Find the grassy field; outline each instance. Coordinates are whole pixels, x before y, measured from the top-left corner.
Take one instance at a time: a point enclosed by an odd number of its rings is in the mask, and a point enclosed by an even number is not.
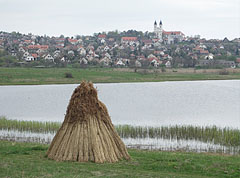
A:
[[[240,70],[236,69],[231,69],[227,75],[219,75],[220,70],[204,70],[182,69],[174,70],[170,69],[165,72],[161,72],[161,70],[142,70],[138,69],[136,72],[134,69],[121,69],[99,68],[78,69],[76,68],[0,68],[0,85],[20,85],[43,84],[65,84],[80,83],[82,80],[91,81],[95,83],[102,83],[135,82],[149,82],[172,81],[199,80],[217,80],[236,79],[240,79]],[[64,73],[71,73],[74,78],[66,78]]]
[[[85,163],[69,162],[57,162],[50,160],[45,156],[48,146],[34,143],[21,143],[4,141],[0,141],[0,177],[76,177],[124,177],[186,177],[193,178],[215,177],[219,178],[224,177],[240,177],[240,156],[235,156],[212,154],[201,154],[195,153],[173,152],[147,151],[134,150],[132,149],[128,150],[131,157],[131,161],[122,161],[118,163],[111,164],[107,163],[103,164],[97,164],[89,162]]]

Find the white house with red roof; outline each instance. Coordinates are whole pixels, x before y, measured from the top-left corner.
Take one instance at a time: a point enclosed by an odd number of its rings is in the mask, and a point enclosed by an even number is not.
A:
[[[100,39],[105,39],[106,38],[106,34],[99,34],[98,37]]]
[[[172,43],[182,42],[184,40],[185,36],[181,31],[163,31],[163,35],[165,38],[168,44],[174,44]]]
[[[79,42],[78,41],[77,39],[70,39],[69,37],[68,42],[69,42],[74,45],[75,45]]]
[[[138,41],[137,37],[122,37],[121,40],[122,43],[124,43],[137,42]]]

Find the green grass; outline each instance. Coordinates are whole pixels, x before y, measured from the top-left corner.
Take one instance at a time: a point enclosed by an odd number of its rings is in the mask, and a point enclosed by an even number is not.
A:
[[[138,126],[124,125],[116,125],[115,127],[117,131],[121,138],[157,138],[185,140],[196,140],[201,141],[206,143],[209,142],[216,144],[219,144],[225,146],[236,147],[240,147],[240,130],[238,129],[222,128],[218,128],[214,126],[210,127],[188,126],[173,126],[151,127]],[[41,133],[56,132],[60,128],[61,124],[60,122],[49,122],[29,121],[9,120],[4,117],[0,117],[0,129],[11,130],[25,131]]]
[[[0,141],[0,177],[77,177],[123,177],[121,178],[130,177],[170,177],[199,178],[214,177],[218,178],[229,177],[240,177],[240,156],[235,156],[212,154],[201,154],[195,153],[175,152],[143,151],[130,149],[128,150],[131,157],[131,161],[122,161],[113,164],[107,163],[101,164],[97,164],[89,162],[85,163],[69,162],[57,162],[53,160],[49,160],[45,155],[48,147],[48,145],[44,145],[32,143],[20,143],[4,141]]]
[[[82,80],[91,81],[95,83],[108,83],[131,82],[149,82],[172,81],[199,80],[215,80],[236,79],[240,79],[240,72],[232,73],[228,75],[220,75],[217,73],[178,73],[174,72],[170,73],[148,73],[144,74],[140,72],[134,72],[130,70],[126,71],[117,70],[109,68],[90,68],[86,69],[66,68],[5,68],[0,68],[0,85],[18,85],[41,84],[63,84],[80,83]],[[65,73],[71,73],[74,78],[65,78]]]

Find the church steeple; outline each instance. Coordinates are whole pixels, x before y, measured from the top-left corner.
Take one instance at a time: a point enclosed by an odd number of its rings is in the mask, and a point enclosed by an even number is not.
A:
[[[162,25],[162,21],[160,19],[159,28],[155,19],[154,25],[154,29],[155,37],[159,39],[160,43],[161,42],[163,41],[162,37],[163,31]]]

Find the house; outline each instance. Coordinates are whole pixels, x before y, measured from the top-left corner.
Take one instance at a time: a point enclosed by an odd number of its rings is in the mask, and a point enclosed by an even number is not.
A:
[[[55,52],[54,50],[53,57],[56,58],[60,57],[61,51],[60,50],[56,50]]]
[[[110,60],[106,57],[105,57],[100,60],[100,64],[103,66],[108,66],[110,62]]]
[[[162,62],[163,66],[164,64],[166,68],[171,68],[171,62],[167,60],[166,60]]]
[[[98,37],[98,39],[106,39],[106,34],[99,34]]]
[[[59,60],[62,62],[65,62],[65,60],[66,62],[65,57],[63,57]]]
[[[20,47],[18,51],[24,53],[25,53],[25,49],[22,47]]]
[[[86,50],[83,48],[79,48],[79,50],[78,50],[80,55],[82,56],[86,56]]]
[[[75,45],[79,42],[78,41],[77,39],[70,39],[69,37],[68,42],[69,42],[73,45]]]
[[[240,58],[237,58],[236,61],[238,67],[240,67]]]
[[[30,55],[28,51],[26,51],[23,55],[23,57],[24,59],[28,57]]]
[[[107,46],[105,46],[104,49],[104,51],[108,51],[110,48]]]
[[[33,42],[30,40],[24,40],[24,41],[25,44],[29,44]]]
[[[142,67],[142,65],[140,61],[136,60],[135,63],[135,67],[140,68]]]
[[[11,56],[17,56],[17,54],[13,48],[11,51]]]
[[[150,55],[149,54],[147,58],[149,59],[151,58],[155,58],[157,57],[152,54],[151,54]]]
[[[42,49],[43,51],[48,49],[50,47],[47,45],[30,45],[26,48],[31,49],[37,49],[35,50],[39,49]]]
[[[116,40],[113,38],[109,38],[108,41],[110,42],[114,42]]]
[[[74,51],[70,50],[69,52],[68,50],[68,55],[70,55],[74,56]]]
[[[78,39],[78,43],[81,44],[83,43],[83,40],[82,39]]]
[[[27,58],[26,56],[25,61],[30,62],[30,61],[34,61],[34,57],[31,55],[27,56]]]
[[[79,61],[80,64],[87,65],[88,64],[88,60],[84,58],[81,58]]]
[[[109,59],[111,59],[111,55],[109,53],[105,53],[105,57]]]
[[[200,50],[200,55],[208,55],[209,53],[209,51],[207,50]]]
[[[165,37],[168,44],[174,44],[172,43],[182,42],[184,40],[185,36],[181,31],[163,31],[163,36]]]
[[[94,50],[92,49],[90,49],[88,53],[89,55],[93,55],[94,54]]]
[[[148,59],[150,63],[150,65],[155,66],[153,67],[157,67],[163,62],[160,61],[156,58],[148,58]]]
[[[144,43],[144,45],[152,45],[153,44],[152,40],[142,40],[142,43]]]
[[[59,48],[63,48],[64,46],[64,42],[57,42],[56,45],[57,43],[56,47]]]
[[[209,60],[213,60],[214,56],[212,53],[209,53],[208,55],[204,57],[204,59]]]
[[[54,58],[49,54],[44,57],[45,60],[54,61]]]
[[[122,60],[118,60],[116,63],[116,66],[125,66],[125,64]]]
[[[121,39],[121,43],[125,43],[136,42],[138,41],[137,37],[122,37]]]
[[[38,58],[38,54],[34,53],[32,54],[31,54],[34,58],[34,60],[37,60]]]
[[[221,44],[219,48],[221,49],[224,49],[224,46],[222,45]]]
[[[100,43],[101,42],[103,44],[106,42],[105,39],[101,39]]]

